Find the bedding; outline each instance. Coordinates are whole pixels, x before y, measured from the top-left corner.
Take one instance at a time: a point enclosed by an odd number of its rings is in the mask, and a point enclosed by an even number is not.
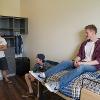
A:
[[[58,89],[58,91],[67,96],[72,98],[74,100],[79,100],[80,98],[81,89],[82,87],[87,88],[87,89],[96,93],[100,95],[100,71],[96,71],[98,72],[89,72],[85,73],[78,77],[77,77],[69,83],[69,85],[64,87],[62,91],[59,91]],[[55,82],[59,82],[60,77],[67,73],[69,71],[63,71],[61,72],[60,72],[48,78],[46,82],[53,82],[51,83]]]

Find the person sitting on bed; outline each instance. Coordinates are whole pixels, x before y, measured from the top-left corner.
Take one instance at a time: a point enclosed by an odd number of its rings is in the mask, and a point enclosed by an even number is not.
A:
[[[100,39],[96,37],[97,29],[95,25],[89,25],[84,27],[86,28],[84,29],[85,33],[86,39],[81,45],[78,53],[75,59],[75,61],[69,61],[71,60],[61,62],[61,63],[56,66],[51,68],[46,71],[39,74],[38,76],[39,78],[44,79],[64,70],[71,69],[71,71],[70,71],[62,77],[60,78],[59,83],[59,90],[62,91],[63,91],[63,87],[67,86],[72,80],[78,76],[79,76],[84,73],[87,72],[94,72],[100,69]]]
[[[45,55],[43,54],[37,54],[36,58],[36,62],[33,69],[32,68],[33,72],[42,72],[46,70],[50,67],[50,64],[45,61]],[[27,84],[29,92],[28,96],[29,94],[29,96],[33,95],[33,91],[32,87],[31,82],[35,80],[35,79],[30,73],[26,73],[25,76],[25,80]],[[23,95],[23,97],[24,97],[24,96]]]

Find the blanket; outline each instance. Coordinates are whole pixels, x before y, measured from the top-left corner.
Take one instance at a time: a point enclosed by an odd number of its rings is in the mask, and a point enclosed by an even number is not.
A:
[[[98,94],[100,94],[100,71],[96,71],[98,72],[88,72],[81,75],[77,77],[68,84],[70,85],[63,87],[65,88],[61,91],[60,92],[65,95],[70,97],[74,100],[79,100],[80,98],[81,88],[83,87],[88,89]],[[47,82],[57,82],[58,81],[59,82],[60,77],[61,77],[67,73],[69,71],[64,71],[60,72],[52,76],[47,79]]]

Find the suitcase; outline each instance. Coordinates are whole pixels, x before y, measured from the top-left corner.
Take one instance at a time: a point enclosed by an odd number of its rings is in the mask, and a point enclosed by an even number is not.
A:
[[[30,59],[27,57],[19,57],[15,59],[16,65],[16,75],[20,75],[20,76],[24,75],[29,72],[30,68]]]

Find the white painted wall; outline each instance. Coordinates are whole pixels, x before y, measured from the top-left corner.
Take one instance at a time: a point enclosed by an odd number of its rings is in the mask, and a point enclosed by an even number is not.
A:
[[[20,16],[20,0],[0,0],[0,15],[11,16]]]
[[[100,33],[100,0],[21,0],[21,15],[29,18],[29,34],[25,36],[24,37],[24,51],[25,55],[30,57],[32,62],[35,57],[36,54],[40,52],[45,53],[48,59],[56,60],[59,61],[71,58],[76,51],[77,45],[78,47],[83,38],[81,36],[83,35],[81,31],[82,31],[85,25],[91,24],[95,24],[99,30]]]

